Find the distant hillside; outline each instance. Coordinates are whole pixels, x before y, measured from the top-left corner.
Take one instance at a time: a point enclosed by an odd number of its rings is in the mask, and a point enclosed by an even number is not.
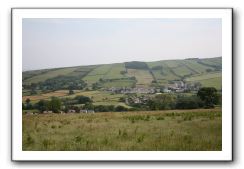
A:
[[[210,58],[200,59],[196,58],[192,59],[176,60],[168,60],[149,62],[138,62],[134,61],[132,62],[109,64],[86,66],[71,67],[29,71],[23,72],[23,86],[27,86],[39,84],[43,85],[46,84],[57,84],[56,87],[63,86],[72,87],[84,87],[84,83],[88,87],[98,88],[121,87],[126,87],[141,86],[145,87],[154,86],[166,86],[174,81],[181,80],[190,83],[200,82],[204,86],[216,87],[218,89],[222,88],[221,80],[222,78],[222,57],[217,57],[215,58]]]

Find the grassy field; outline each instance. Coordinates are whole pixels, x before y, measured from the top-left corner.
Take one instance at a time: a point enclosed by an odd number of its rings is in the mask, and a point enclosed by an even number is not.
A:
[[[149,86],[153,80],[153,78],[151,74],[150,74],[148,70],[134,69],[128,69],[127,72],[128,72],[128,76],[131,77],[135,77],[137,81],[136,85],[138,85]]]
[[[221,89],[222,87],[222,74],[221,72],[217,72],[215,73],[211,73],[199,75],[193,76],[189,78],[186,79],[187,82],[199,82],[203,85],[201,86],[208,87],[215,87],[217,89]]]
[[[31,101],[32,102],[36,102],[42,99],[47,100],[49,100],[52,96],[56,97],[60,97],[67,96],[69,91],[67,90],[58,90],[58,91],[46,93],[37,95],[28,96],[24,96],[22,97],[22,101],[25,102],[25,101],[28,97]]]
[[[106,82],[101,85],[106,88],[117,87],[133,87],[135,82],[134,80],[126,79],[122,80],[123,79],[119,80],[114,80],[110,82]]]
[[[193,72],[184,65],[180,65],[180,66],[173,69],[173,70],[177,75],[182,76],[193,74],[195,72]]]
[[[200,80],[197,82],[199,82],[203,85],[201,86],[208,87],[214,87],[219,90],[223,89],[222,88],[222,77],[215,77],[217,78],[213,78],[206,80]]]
[[[120,105],[128,108],[131,106],[126,105],[126,104],[119,101],[120,98],[124,96],[124,94],[111,94],[110,92],[104,91],[84,91],[74,90],[74,94],[70,95],[68,90],[58,90],[58,91],[42,94],[30,96],[23,96],[22,98],[22,102],[25,102],[27,98],[29,98],[32,104],[36,103],[42,99],[45,100],[51,100],[51,97],[54,96],[60,98],[73,98],[77,96],[85,96],[89,97],[93,100],[93,104],[96,105],[111,105],[118,106]]]
[[[222,151],[222,126],[221,109],[197,109],[195,110],[178,110],[162,111],[140,112],[125,112],[117,113],[113,112],[89,114],[70,114],[30,115],[23,115],[23,141],[23,150],[58,151],[72,151],[119,150],[138,151],[142,150],[151,151],[149,150],[172,151]]]
[[[121,71],[125,71],[125,67],[124,63],[115,63],[117,64],[112,64],[111,71],[109,71],[105,74],[104,79],[113,79],[126,78],[126,76],[121,74]]]
[[[209,69],[213,70],[213,68],[208,66],[203,66],[205,65],[200,64],[195,60],[188,60],[186,61],[185,59],[184,64],[190,69],[195,71],[193,72],[202,73],[206,72],[207,69]]]
[[[42,82],[48,79],[56,77],[62,75],[66,75],[73,72],[78,68],[76,67],[70,67],[68,68],[62,68],[58,69],[50,70],[42,74],[40,74],[36,76],[29,78],[27,80],[23,81],[27,84]]]

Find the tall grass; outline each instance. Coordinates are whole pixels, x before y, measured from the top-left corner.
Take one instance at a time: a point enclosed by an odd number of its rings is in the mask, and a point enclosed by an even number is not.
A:
[[[86,151],[99,150],[97,151],[127,150],[131,151],[136,150],[140,151],[144,150],[148,151],[152,150],[171,151],[218,151],[222,150],[222,125],[221,110],[219,109],[207,110],[203,110],[165,111],[137,112],[128,112],[114,113],[110,112],[106,113],[86,114],[67,114],[59,115],[55,114],[47,115],[41,115],[23,116],[23,150],[58,151]]]

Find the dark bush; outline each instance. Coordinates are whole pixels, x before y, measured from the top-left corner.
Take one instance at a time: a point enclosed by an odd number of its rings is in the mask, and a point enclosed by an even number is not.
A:
[[[194,109],[203,107],[204,104],[203,101],[201,101],[198,97],[194,96],[185,96],[183,97],[179,97],[176,102],[176,109]]]

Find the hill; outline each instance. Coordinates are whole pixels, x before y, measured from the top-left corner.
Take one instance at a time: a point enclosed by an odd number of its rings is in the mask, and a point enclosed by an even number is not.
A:
[[[64,68],[59,68],[29,71],[23,72],[23,87],[28,90],[22,92],[30,92],[30,89],[34,87],[35,89],[46,90],[75,89],[91,88],[95,89],[100,88],[123,87],[155,87],[166,86],[175,81],[183,81],[186,83],[195,83],[199,82],[202,86],[216,87],[218,89],[222,88],[221,82],[222,76],[222,57],[217,57],[213,58],[207,58],[201,59],[197,58],[180,60],[166,60],[150,62],[139,62],[135,61],[122,63],[109,64],[85,66],[80,66]]]

